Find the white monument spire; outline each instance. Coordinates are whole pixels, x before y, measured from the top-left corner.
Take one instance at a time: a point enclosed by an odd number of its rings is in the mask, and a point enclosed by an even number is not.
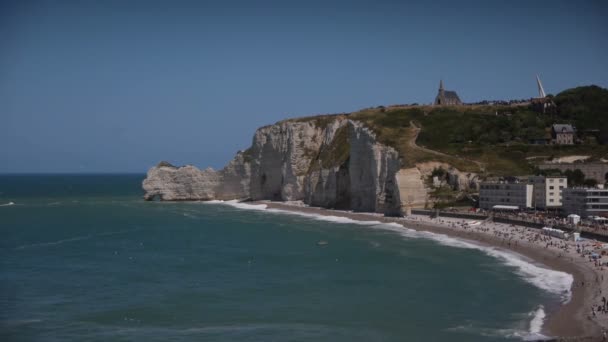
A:
[[[539,93],[539,98],[545,98],[546,96],[546,95],[539,77],[540,76],[536,75],[537,84]]]

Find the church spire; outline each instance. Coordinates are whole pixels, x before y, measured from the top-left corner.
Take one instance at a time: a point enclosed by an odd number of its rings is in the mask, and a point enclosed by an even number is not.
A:
[[[443,82],[441,78],[440,81],[439,90],[442,91],[444,90]]]

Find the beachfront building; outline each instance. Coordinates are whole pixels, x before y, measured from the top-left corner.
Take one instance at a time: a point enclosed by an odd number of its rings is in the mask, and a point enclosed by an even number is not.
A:
[[[518,209],[533,208],[533,184],[517,182],[482,182],[480,186],[479,204],[481,209],[486,209],[507,208]]]
[[[567,124],[553,124],[552,127],[552,139],[554,144],[563,145],[573,145],[574,143],[575,128],[571,125]]]
[[[557,176],[534,176],[529,179],[533,186],[533,207],[540,209],[554,209],[562,207],[562,193],[563,189],[567,188],[567,177]]]
[[[447,106],[462,105],[462,102],[459,97],[455,91],[449,91],[444,89],[443,82],[444,81],[440,80],[439,90],[434,102],[434,105],[443,106]]]
[[[608,189],[588,188],[565,188],[563,191],[563,207],[564,211],[567,215],[574,214],[578,215],[584,218],[588,218],[590,216],[601,216],[608,217]]]

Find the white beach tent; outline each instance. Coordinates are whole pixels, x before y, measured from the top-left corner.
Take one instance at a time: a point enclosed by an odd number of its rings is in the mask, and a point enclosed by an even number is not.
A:
[[[574,224],[576,224],[575,225],[579,223],[581,218],[579,215],[573,214],[571,214],[567,216],[569,223]]]
[[[568,239],[568,234],[563,231],[563,230],[551,228],[549,227],[543,227],[542,230],[543,234],[555,237],[562,239]]]

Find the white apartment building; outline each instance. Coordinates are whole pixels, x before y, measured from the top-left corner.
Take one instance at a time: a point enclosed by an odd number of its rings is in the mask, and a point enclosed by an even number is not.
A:
[[[584,218],[588,218],[590,216],[608,216],[608,189],[580,188],[566,188],[563,192],[563,209],[567,215],[574,214],[578,215]]]
[[[513,182],[484,182],[480,184],[480,191],[479,204],[481,209],[491,209],[497,205],[501,206],[518,207],[519,209],[532,208],[533,206],[533,184]]]
[[[540,209],[545,209],[558,208],[562,206],[562,200],[563,196],[562,192],[567,186],[567,177],[559,176],[536,176],[528,178],[534,187],[533,192],[533,206]]]

